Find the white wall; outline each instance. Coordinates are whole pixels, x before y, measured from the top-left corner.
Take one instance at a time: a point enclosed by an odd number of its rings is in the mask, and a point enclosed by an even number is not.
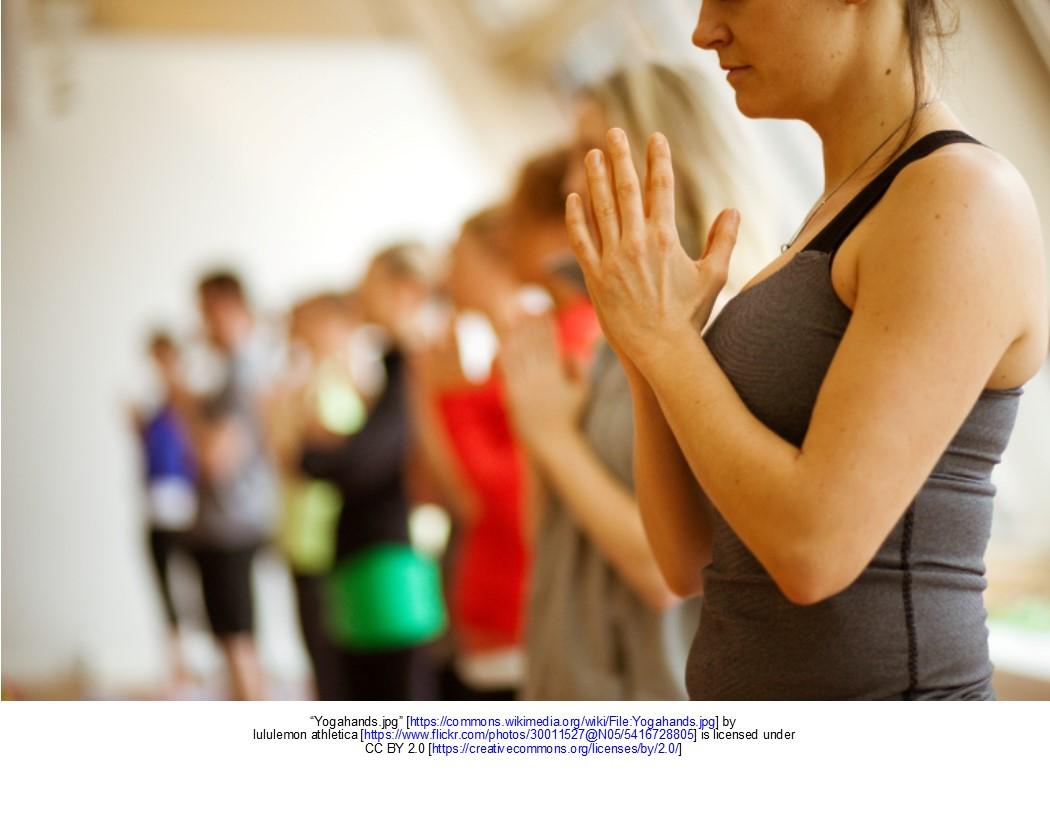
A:
[[[957,4],[961,12],[959,32],[945,43],[946,61],[944,76],[945,97],[971,133],[1007,157],[1021,171],[1032,190],[1041,215],[1044,241],[1050,240],[1050,72],[1010,3],[981,0],[962,0]],[[1040,555],[1050,567],[1050,484],[1046,483],[1050,466],[1050,368],[1045,369],[1028,384],[1010,444],[994,477],[999,490],[990,557]]]
[[[49,114],[40,52],[28,52],[16,124],[5,120],[3,142],[3,513],[2,640],[4,676],[27,678],[67,670],[78,657],[101,687],[145,682],[160,672],[162,624],[139,534],[135,446],[125,428],[121,399],[137,372],[142,332],[154,320],[192,321],[191,286],[201,265],[230,260],[247,274],[261,305],[273,307],[318,285],[346,284],[375,243],[409,234],[439,240],[504,184],[466,130],[431,67],[409,50],[387,46],[90,39],[79,44],[73,60],[74,98],[68,117]],[[298,661],[288,645],[288,628],[263,626],[268,654],[286,669]],[[283,584],[271,582],[266,591],[282,596]]]

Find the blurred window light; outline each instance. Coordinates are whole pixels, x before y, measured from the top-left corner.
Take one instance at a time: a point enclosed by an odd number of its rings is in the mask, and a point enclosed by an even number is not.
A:
[[[1050,3],[1045,0],[1013,0],[1014,5],[1048,68],[1050,70]]]
[[[431,557],[438,557],[443,554],[447,546],[451,533],[451,520],[448,514],[440,507],[432,504],[425,504],[414,507],[409,517],[409,531],[413,547],[425,555]]]

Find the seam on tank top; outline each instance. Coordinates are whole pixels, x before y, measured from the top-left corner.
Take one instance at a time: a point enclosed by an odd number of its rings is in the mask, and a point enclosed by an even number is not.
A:
[[[905,513],[902,531],[900,557],[902,576],[902,596],[907,637],[908,657],[908,685],[903,698],[907,700],[914,699],[918,689],[918,660],[917,639],[912,588],[911,551],[915,506],[913,502]]]

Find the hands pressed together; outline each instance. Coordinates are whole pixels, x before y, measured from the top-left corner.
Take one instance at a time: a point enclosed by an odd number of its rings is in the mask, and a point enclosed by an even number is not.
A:
[[[414,379],[429,392],[439,392],[460,387],[467,383],[462,367],[454,325],[450,324],[444,333],[440,336],[414,351],[410,358],[410,368]]]
[[[581,376],[575,374],[563,359],[559,349],[553,320],[547,316],[523,316],[503,332],[499,360],[506,391],[506,398],[515,428],[527,445],[534,446],[541,439],[554,437],[568,430],[575,430],[586,398],[586,386]]]
[[[644,190],[635,169],[627,136],[616,127],[607,133],[607,152],[592,148],[585,161],[593,226],[588,223],[584,198],[573,192],[566,202],[566,220],[572,248],[584,272],[589,293],[608,339],[618,354],[638,364],[659,343],[689,330],[695,335],[707,320],[717,296],[727,281],[730,257],[735,244],[740,218],[737,210],[723,210],[712,224],[701,259],[692,260],[682,247],[675,222],[674,181],[670,150],[665,137],[657,132],[649,139]]]

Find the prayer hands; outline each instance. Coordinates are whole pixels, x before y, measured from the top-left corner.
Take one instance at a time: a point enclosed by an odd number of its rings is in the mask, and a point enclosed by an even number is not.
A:
[[[669,145],[663,135],[654,134],[648,143],[646,185],[642,191],[625,133],[616,127],[607,134],[608,159],[600,149],[590,150],[585,161],[590,202],[596,233],[589,227],[583,198],[576,192],[569,196],[566,209],[566,221],[573,250],[585,274],[587,286],[607,337],[616,351],[637,363],[658,338],[689,328],[697,332],[707,321],[717,296],[726,283],[730,259],[735,243],[740,219],[737,210],[723,210],[710,229],[704,254],[694,262],[681,246],[675,222],[674,181]]]
[[[553,322],[549,317],[525,316],[506,330],[501,342],[499,361],[505,383],[507,401],[515,427],[526,444],[534,444],[539,440],[567,429],[575,430],[586,396],[586,386],[581,377],[570,372],[559,351]]]

